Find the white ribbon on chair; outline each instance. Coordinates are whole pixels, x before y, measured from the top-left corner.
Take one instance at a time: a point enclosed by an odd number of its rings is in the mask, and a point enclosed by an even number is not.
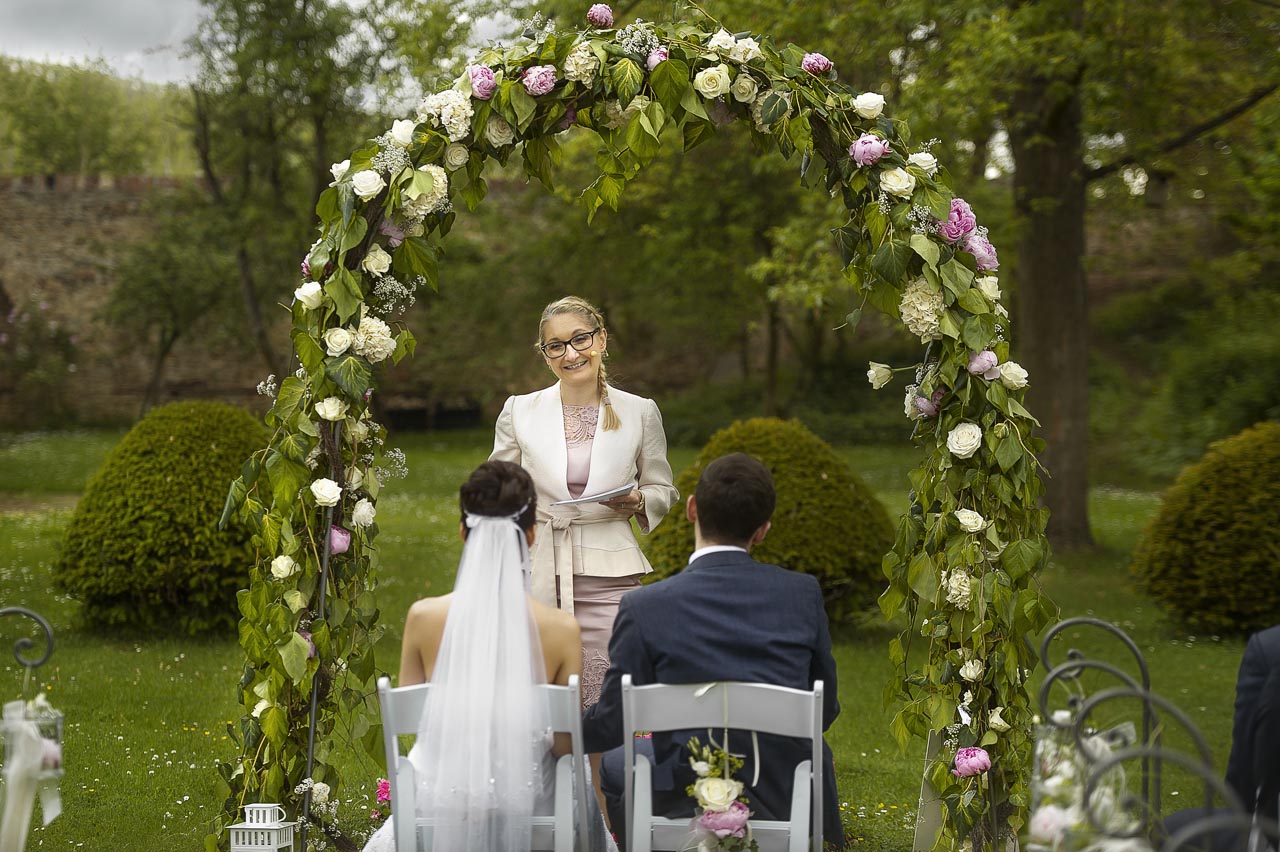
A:
[[[729,709],[728,688],[722,690],[722,715],[725,737],[725,743],[723,747],[715,743],[713,731],[708,728],[708,738],[712,745],[731,754],[728,749]],[[760,770],[760,762],[758,740],[758,731],[751,731],[752,738],[753,758],[753,777],[751,787],[758,786]],[[703,686],[695,692],[695,697],[702,698],[712,689],[724,685],[720,682],[713,682]],[[735,755],[740,757],[745,755]]]
[[[6,786],[3,814],[0,818],[0,852],[23,852],[29,831],[35,795],[40,794],[44,824],[47,825],[61,813],[61,802],[56,770],[61,767],[61,747],[59,743],[42,735],[38,721],[31,716],[24,701],[5,703],[0,728],[4,735],[6,758],[3,769]]]

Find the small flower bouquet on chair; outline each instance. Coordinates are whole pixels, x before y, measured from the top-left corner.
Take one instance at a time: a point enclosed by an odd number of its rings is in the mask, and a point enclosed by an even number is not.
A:
[[[743,783],[732,778],[733,773],[742,767],[743,759],[711,745],[703,745],[694,737],[686,744],[691,754],[690,763],[698,778],[686,791],[697,800],[699,812],[691,824],[692,835],[685,849],[700,852],[757,852],[758,844],[751,836],[749,820],[752,813],[742,797]]]

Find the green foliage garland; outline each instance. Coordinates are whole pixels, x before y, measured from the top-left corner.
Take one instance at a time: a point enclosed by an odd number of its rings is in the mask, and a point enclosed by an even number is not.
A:
[[[259,559],[248,590],[241,593],[241,638],[248,660],[241,692],[246,716],[235,730],[243,755],[223,769],[231,788],[226,818],[245,800],[281,801],[296,813],[306,771],[307,695],[320,677],[315,781],[340,783],[329,757],[338,733],[376,750],[378,731],[367,719],[376,625],[374,526],[367,527],[380,484],[368,449],[383,431],[365,420],[375,364],[413,353],[414,339],[385,325],[406,292],[436,283],[441,242],[455,223],[455,199],[473,210],[486,196],[485,164],[506,162],[518,148],[525,173],[551,187],[563,130],[576,126],[600,137],[599,175],[581,194],[589,219],[603,204],[615,210],[627,185],[673,136],[689,151],[727,124],[745,123],[758,150],[799,158],[801,181],[843,199],[849,217],[833,232],[843,257],[844,274],[862,305],[849,318],[853,325],[867,303],[903,321],[930,346],[917,370],[919,391],[934,410],[914,431],[927,459],[912,475],[915,502],[882,566],[891,584],[879,601],[887,616],[905,616],[909,627],[890,649],[898,672],[886,695],[901,706],[892,729],[902,745],[931,731],[952,733],[928,769],[948,808],[943,846],[1020,827],[1028,800],[1031,708],[1025,681],[1034,662],[1025,639],[1046,623],[1050,612],[1032,580],[1048,558],[1031,416],[1021,404],[1025,372],[969,374],[970,354],[984,350],[1008,364],[1008,323],[993,277],[974,274],[994,267],[994,250],[972,220],[969,238],[946,240],[940,230],[954,214],[947,174],[923,145],[913,151],[907,126],[883,114],[884,98],[848,89],[825,58],[762,36],[733,36],[707,17],[661,25],[641,22],[620,29],[593,10],[592,28],[569,33],[534,24],[518,42],[481,51],[450,89],[425,98],[415,119],[402,121],[334,167],[334,185],[319,198],[320,238],[308,254],[292,311],[294,349],[302,369],[282,383],[267,422],[275,431],[269,447],[253,456],[232,488],[223,518],[239,517],[256,529]],[[987,786],[948,773],[956,747],[985,743],[995,763]],[[350,549],[331,565],[328,608],[321,614],[317,592],[331,521],[355,533]],[[947,436],[956,426],[977,442],[963,458],[947,451]],[[963,532],[954,513],[961,508],[983,514],[981,532]],[[856,164],[851,146],[869,140],[881,153]],[[951,603],[962,573],[971,586],[964,607]],[[929,653],[907,657],[912,638],[923,631]],[[998,705],[1012,729],[1000,732],[988,721]]]
[[[675,483],[681,494],[692,495],[705,464],[730,452],[745,452],[763,461],[772,473],[777,496],[773,527],[766,540],[752,552],[757,559],[816,576],[823,589],[828,617],[837,623],[872,604],[884,586],[879,569],[882,555],[891,547],[893,534],[887,511],[844,460],[800,422],[766,418],[755,418],[735,423],[717,432]],[[678,508],[650,535],[646,552],[655,570],[653,580],[668,576],[683,568],[693,547],[693,526]]]

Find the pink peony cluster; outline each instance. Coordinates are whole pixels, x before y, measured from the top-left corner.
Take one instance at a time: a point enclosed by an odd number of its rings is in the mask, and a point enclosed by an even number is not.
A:
[[[984,350],[972,354],[967,366],[967,370],[971,375],[980,376],[990,381],[1000,378],[1000,370],[998,364],[998,357],[992,350]]]
[[[938,231],[946,241],[954,244],[960,241],[975,230],[977,226],[976,219],[969,204],[960,198],[954,198],[951,202],[950,212],[946,221],[939,223]]]
[[[801,69],[815,75],[824,75],[832,69],[833,63],[821,53],[806,53],[803,58],[801,64]]]
[[[492,98],[497,86],[495,76],[491,68],[481,65],[479,66],[468,66],[467,70],[469,77],[473,96],[480,100],[488,100]]]
[[[983,272],[997,269],[999,264],[996,250],[984,233],[975,233],[970,235],[964,243],[963,248],[974,256],[978,270]]]
[[[669,58],[669,53],[667,48],[659,47],[652,50],[647,57],[647,69],[651,72],[655,69],[657,65]]]
[[[702,828],[715,834],[717,838],[723,839],[730,836],[741,838],[745,836],[746,828],[751,814],[747,806],[740,801],[734,801],[725,811],[706,811],[698,819],[698,825]]]
[[[988,771],[991,767],[990,755],[984,749],[977,746],[958,749],[955,759],[955,768],[952,775],[963,778],[975,776]]]
[[[347,530],[337,525],[332,525],[330,533],[330,551],[332,555],[339,555],[348,551],[351,543],[351,533]]]
[[[601,29],[607,29],[612,27],[614,23],[613,13],[611,9],[607,4],[598,3],[592,5],[589,9],[586,15],[587,21],[594,27]]]
[[[553,89],[557,82],[555,66],[551,65],[543,65],[539,66],[533,66],[525,70],[522,75],[522,83],[529,94],[536,97],[546,94]]]
[[[388,779],[379,779],[376,790],[376,802],[379,804],[390,803],[391,799],[390,788]]]
[[[879,161],[890,149],[889,142],[873,134],[864,133],[849,147],[849,155],[860,168],[872,165]]]

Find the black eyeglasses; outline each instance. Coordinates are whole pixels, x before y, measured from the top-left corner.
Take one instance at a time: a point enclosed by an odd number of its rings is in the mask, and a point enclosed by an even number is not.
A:
[[[576,351],[581,352],[590,348],[594,342],[594,337],[601,329],[597,328],[591,331],[578,334],[572,337],[568,342],[554,341],[542,344],[539,348],[547,358],[559,358],[565,355],[570,346]]]

